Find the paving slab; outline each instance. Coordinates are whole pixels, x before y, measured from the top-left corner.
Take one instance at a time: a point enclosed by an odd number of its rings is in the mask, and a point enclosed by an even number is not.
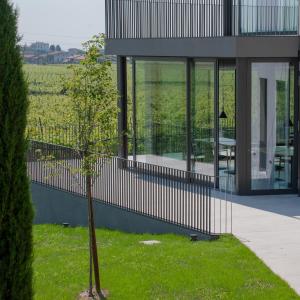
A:
[[[264,261],[267,266],[284,280],[300,295],[300,198],[296,195],[270,195],[266,196],[249,196],[245,197],[237,196],[232,196],[233,204],[233,233],[237,238],[254,252],[258,257]]]

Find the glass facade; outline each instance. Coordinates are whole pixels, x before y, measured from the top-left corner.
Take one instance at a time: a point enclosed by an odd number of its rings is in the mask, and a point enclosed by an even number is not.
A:
[[[190,171],[212,176],[212,180],[218,188],[236,191],[237,160],[236,121],[236,85],[237,79],[235,61],[214,61],[163,59],[145,59],[137,58],[126,61],[130,72],[127,72],[128,90],[127,102],[128,106],[128,151],[129,159],[186,171],[190,166]],[[251,98],[251,108],[247,113],[250,122],[241,126],[240,133],[248,128],[250,135],[246,137],[246,144],[241,147],[246,152],[245,159],[249,162],[238,166],[245,170],[242,181],[247,183],[247,191],[286,190],[292,189],[295,178],[294,140],[295,114],[294,85],[295,69],[289,62],[252,62],[247,68],[251,73],[251,84],[246,92]]]
[[[133,59],[128,57],[127,57],[127,79],[126,77],[127,83],[127,130],[128,130],[127,134],[128,142],[128,155],[132,157],[132,156],[134,152],[134,129],[133,131],[134,125],[133,118],[134,114],[133,109],[133,91],[134,93],[133,86],[133,74],[134,70],[133,65]]]
[[[136,74],[136,87],[135,85],[136,101],[135,107],[136,115],[136,159],[140,161],[178,169],[186,170],[186,69],[185,61],[142,60],[136,60],[135,66]]]
[[[252,63],[251,105],[251,186],[252,190],[290,189],[292,185],[292,178],[294,150],[294,85],[294,71],[289,63]]]
[[[193,66],[192,75],[191,119],[191,167],[192,171],[207,175],[214,176],[215,174],[215,161],[214,157],[215,145],[215,118],[214,114],[215,100],[215,63],[211,62],[198,62],[196,61]]]
[[[236,127],[235,129],[236,111],[235,107],[236,101],[236,78],[235,65],[227,64],[220,64],[219,69],[219,101],[218,105],[219,109],[218,115],[219,119],[218,138],[218,171],[220,178],[220,186],[225,186],[227,176],[231,177],[230,184],[233,186],[227,187],[234,191],[234,183],[236,166],[235,162],[236,150]]]

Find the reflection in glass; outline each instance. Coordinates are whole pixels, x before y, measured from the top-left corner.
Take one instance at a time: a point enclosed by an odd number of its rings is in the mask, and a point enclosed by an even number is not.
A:
[[[229,177],[231,186],[226,187],[229,189],[234,190],[235,173],[235,157],[236,141],[235,118],[236,114],[235,107],[235,101],[236,97],[235,86],[236,79],[235,66],[231,65],[220,65],[219,70],[219,133],[218,131],[219,138],[218,149],[219,147],[218,160],[218,168],[220,179],[220,187],[224,186],[224,180]]]
[[[210,62],[196,62],[194,66],[192,81],[191,119],[191,145],[192,143],[191,152],[191,161],[192,171],[207,175],[214,176],[214,100],[214,85],[215,81],[214,68],[214,63]]]
[[[252,63],[252,103],[251,114],[252,118],[251,127],[251,181],[252,189],[257,190],[280,189],[286,189],[291,187],[291,178],[294,150],[293,143],[294,137],[293,130],[294,90],[293,83],[294,71],[288,63]]]
[[[239,28],[241,34],[249,35],[254,34],[268,34],[272,33],[277,34],[297,34],[298,28],[298,8],[299,4],[298,0],[291,0],[287,1],[279,0],[234,0],[234,4],[235,14],[241,14]]]
[[[134,126],[133,122],[134,116],[133,107],[133,82],[132,78],[134,70],[134,62],[133,58],[129,57],[127,57],[127,62],[126,60],[127,66],[127,128],[128,148],[128,155],[131,159],[132,158],[134,153],[134,134],[133,130]]]
[[[186,69],[185,62],[177,61],[168,61],[136,60],[136,143],[137,147],[136,152],[136,160],[179,169],[186,170]]]

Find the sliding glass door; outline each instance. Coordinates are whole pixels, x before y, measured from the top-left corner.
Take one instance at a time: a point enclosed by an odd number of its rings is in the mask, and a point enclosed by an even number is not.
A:
[[[236,85],[236,73],[235,64],[225,63],[219,63],[219,83],[218,120],[218,155],[217,160],[218,164],[219,184],[221,188],[233,190],[235,189],[236,157]]]
[[[217,69],[215,62],[207,62],[195,61],[192,73],[191,121],[191,161],[192,171],[208,175],[214,176],[215,182],[221,189],[235,190],[235,176],[236,168],[235,164],[236,146],[236,132],[235,125],[236,113],[235,109],[236,101],[236,74],[235,63],[231,62],[219,62]],[[216,76],[218,80],[216,83]]]
[[[190,170],[194,172],[219,178],[214,182],[222,182],[218,179],[236,175],[235,174],[235,63],[219,63],[219,69],[216,61],[190,60],[187,66],[187,60],[165,59],[145,59],[135,58],[134,63],[134,89],[132,93],[132,102],[133,108],[131,108],[134,132],[132,147],[133,151],[132,158],[138,161],[151,163],[183,170]],[[188,94],[186,88],[191,88]],[[191,73],[187,76],[187,70]]]
[[[294,132],[296,120],[294,113],[299,105],[295,100],[295,68],[288,62],[248,62],[251,73],[249,84],[250,91],[245,87],[245,97],[240,101],[248,101],[248,93],[251,92],[251,105],[246,114],[251,120],[244,124],[241,119],[238,129],[240,138],[242,132],[249,133],[244,140],[245,144],[237,148],[236,133],[236,79],[236,66],[234,61],[207,61],[195,59],[183,59],[135,58],[133,65],[133,73],[128,75],[133,79],[133,90],[129,97],[128,105],[133,105],[128,111],[133,117],[128,120],[133,124],[132,145],[129,157],[140,161],[212,176],[217,187],[235,191],[236,171],[242,170],[239,177],[243,182],[245,192],[261,190],[286,190],[294,187],[296,173]],[[244,163],[237,160],[237,150],[243,149]]]
[[[215,175],[215,129],[215,116],[214,112],[215,106],[215,62],[205,62],[195,61],[192,72],[191,115],[191,171],[203,174],[213,176]]]
[[[135,63],[135,118],[136,122],[135,127],[135,141],[136,145],[135,156],[136,160],[177,169],[186,170],[186,68],[185,61],[158,60],[152,59],[145,60],[139,59]]]
[[[274,63],[252,63],[251,102],[251,186],[252,190],[257,190],[288,189],[292,187],[292,178],[294,159],[294,68],[288,63],[282,62]]]

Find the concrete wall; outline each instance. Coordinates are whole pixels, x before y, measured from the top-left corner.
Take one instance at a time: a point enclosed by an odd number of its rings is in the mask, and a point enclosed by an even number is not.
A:
[[[32,199],[35,209],[35,224],[57,224],[68,223],[72,226],[87,226],[87,203],[86,199],[80,196],[51,188],[38,184],[32,183],[31,187],[32,193]],[[197,232],[164,222],[158,220],[109,205],[103,203],[95,200],[94,204],[96,228],[106,228],[133,233],[151,233],[155,234],[172,233],[184,235],[187,235],[191,233],[197,233],[201,239],[209,239],[209,236],[200,234]]]

